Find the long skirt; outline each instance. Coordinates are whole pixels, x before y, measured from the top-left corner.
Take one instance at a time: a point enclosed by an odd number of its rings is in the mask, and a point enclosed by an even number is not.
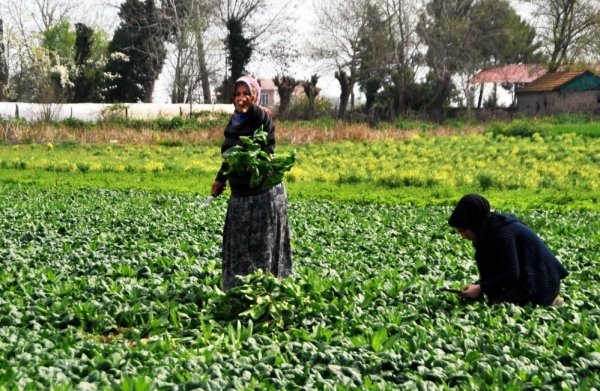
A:
[[[287,210],[287,195],[283,184],[278,184],[264,193],[250,196],[231,196],[229,200],[223,236],[222,258],[223,256],[222,274],[223,290],[228,290],[240,282],[236,276],[243,276],[249,274],[258,269],[262,270],[280,278],[289,276],[292,271],[292,260]]]

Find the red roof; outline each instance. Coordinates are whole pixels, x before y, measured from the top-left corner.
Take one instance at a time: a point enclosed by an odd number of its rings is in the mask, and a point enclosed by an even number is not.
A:
[[[539,92],[552,91],[576,78],[577,77],[587,72],[585,71],[567,71],[565,72],[558,72],[548,73],[542,76],[526,86],[520,89],[519,88],[519,92]]]
[[[529,83],[547,73],[547,68],[541,65],[521,64],[512,64],[492,68],[484,70],[475,75],[471,80],[471,83]]]

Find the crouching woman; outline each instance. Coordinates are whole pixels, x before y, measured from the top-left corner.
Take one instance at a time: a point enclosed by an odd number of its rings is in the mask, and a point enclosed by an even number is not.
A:
[[[489,202],[482,196],[475,194],[469,194],[461,198],[448,220],[449,225],[455,228],[463,238],[471,241],[475,249],[475,258],[480,278],[476,283],[465,286],[461,294],[464,298],[479,299],[485,294],[490,303],[508,302],[520,305],[529,303],[537,305],[560,305],[563,299],[559,297],[560,281],[569,274],[566,270],[540,238],[531,229],[511,215],[496,213],[491,211]]]

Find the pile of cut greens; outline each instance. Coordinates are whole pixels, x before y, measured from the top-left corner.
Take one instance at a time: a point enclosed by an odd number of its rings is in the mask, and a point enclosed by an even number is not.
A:
[[[250,186],[253,188],[259,187],[264,188],[269,188],[281,182],[285,173],[292,168],[296,160],[294,152],[283,155],[269,154],[261,149],[267,142],[267,134],[261,127],[255,131],[254,136],[239,136],[242,144],[232,147],[223,153],[224,160],[228,163],[229,167],[226,174],[234,173],[239,176],[250,174]]]

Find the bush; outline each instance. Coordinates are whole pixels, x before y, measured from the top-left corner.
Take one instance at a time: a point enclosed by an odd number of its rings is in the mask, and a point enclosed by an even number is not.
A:
[[[426,132],[436,129],[438,125],[428,121],[415,120],[403,118],[397,118],[393,123],[393,127],[403,130],[418,130]]]
[[[479,173],[476,177],[476,179],[480,187],[483,191],[487,190],[493,186],[494,182],[492,175],[488,173],[482,172],[483,173]]]
[[[501,135],[505,136],[526,137],[530,137],[536,133],[542,133],[542,129],[534,120],[526,119],[521,119],[505,124],[496,123],[490,126],[486,131],[492,133],[494,137]]]
[[[333,116],[333,109],[331,103],[327,100],[321,97],[317,97],[315,103],[315,112],[311,114],[309,111],[308,99],[304,98],[296,100],[291,104],[286,115],[286,119],[292,120],[305,119],[312,119],[316,118],[323,117]]]
[[[78,129],[84,129],[89,127],[93,124],[91,122],[72,117],[71,117],[62,121],[63,125],[69,128]]]
[[[549,118],[549,122],[556,124],[575,124],[588,123],[594,119],[589,115],[581,113],[560,113]]]

